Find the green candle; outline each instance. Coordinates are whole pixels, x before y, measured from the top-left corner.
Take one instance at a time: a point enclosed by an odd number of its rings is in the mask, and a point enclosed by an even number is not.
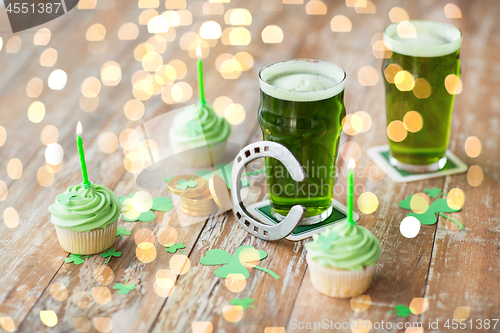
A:
[[[347,181],[347,221],[352,225],[356,224],[353,218],[353,214],[354,192],[354,171],[355,163],[353,159],[352,158],[349,162],[348,166]]]
[[[77,125],[77,132],[76,130],[77,135],[76,140],[79,154],[82,173],[83,183],[86,188],[88,188],[91,184],[88,178],[84,152],[82,138],[81,139],[82,127],[80,120]]]
[[[204,88],[203,75],[203,68],[202,55],[200,46],[198,46],[196,52],[196,54],[198,58],[197,62],[198,76],[198,80],[199,96],[201,104],[203,107],[205,104]]]

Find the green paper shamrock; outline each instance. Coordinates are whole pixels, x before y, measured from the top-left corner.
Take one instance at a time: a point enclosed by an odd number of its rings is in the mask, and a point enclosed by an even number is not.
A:
[[[406,305],[400,304],[393,307],[396,309],[394,310],[389,311],[389,313],[396,313],[398,317],[401,317],[408,318],[412,313],[409,307],[404,306]]]
[[[188,137],[195,137],[199,135],[203,132],[202,129],[202,127],[200,121],[193,120],[187,123],[186,122],[187,133]]]
[[[322,233],[319,234],[317,239],[316,242],[318,242],[320,244],[320,248],[326,250],[330,249],[332,247],[332,243],[338,239],[338,235],[332,232],[330,232],[326,235],[325,235]]]
[[[252,246],[247,245],[239,247],[235,252],[233,257],[226,251],[219,249],[213,249],[206,252],[205,256],[201,258],[200,262],[204,265],[225,265],[213,271],[215,275],[221,278],[225,278],[230,274],[242,274],[245,278],[249,278],[249,272],[245,265],[246,263],[258,261],[267,258],[267,253],[263,250],[257,250]],[[271,270],[255,265],[254,268],[261,270],[269,274],[275,279],[279,279],[279,276]]]
[[[192,177],[191,180],[181,179],[177,182],[177,186],[176,187],[181,190],[185,190],[189,187],[192,188],[196,187],[197,183],[194,179],[196,177]]]
[[[84,263],[85,261],[84,259],[91,257],[91,255],[83,257],[81,256],[83,255],[74,254],[70,254],[70,256],[64,259],[65,263],[74,263],[75,265],[79,265]]]
[[[131,230],[127,230],[127,229],[123,227],[119,227],[118,229],[117,227],[117,237],[120,236],[122,240],[123,238],[123,236],[130,236],[131,234]]]
[[[438,198],[442,193],[440,188],[438,188],[426,189],[428,188],[424,189],[424,193],[427,193],[429,197],[436,198]]]
[[[129,219],[124,216],[123,215],[123,220],[129,222],[137,222],[135,221],[148,222],[153,221],[156,217],[154,213],[150,210],[149,211],[140,213],[140,214],[137,218],[133,219]]]
[[[424,213],[418,214],[414,212],[406,215],[408,216],[412,216],[417,218],[421,224],[427,225],[431,225],[437,223],[437,218],[436,214],[446,218],[452,221],[458,225],[460,229],[463,229],[464,227],[459,221],[449,216],[442,214],[443,213],[450,213],[460,211],[460,209],[454,209],[449,207],[447,203],[446,199],[440,198],[434,201],[428,208]],[[411,210],[411,205],[410,205],[413,195],[406,197],[406,199],[399,202],[399,206],[404,209]]]
[[[186,248],[186,246],[184,244],[180,243],[170,243],[166,245],[165,244],[166,250],[166,252],[173,253],[175,253],[178,249],[181,253],[185,253],[180,249]]]
[[[122,254],[122,252],[117,252],[116,249],[109,249],[104,252],[100,254],[103,258],[108,258],[106,262],[104,263],[108,263],[111,259],[113,257],[120,257]]]
[[[58,195],[57,198],[58,201],[63,204],[68,204],[71,200],[71,198],[77,196],[78,193],[76,192],[71,191],[69,192],[63,193]]]
[[[172,200],[167,197],[161,196],[153,199],[153,204],[151,208],[151,210],[165,212],[169,211],[173,209]]]
[[[124,201],[129,198],[132,198],[134,194],[133,192],[132,194],[126,195],[128,196],[119,197],[119,200],[122,205],[123,205]]]
[[[113,289],[118,290],[117,294],[129,294],[131,291],[136,289],[136,288],[135,284],[132,283],[128,284],[129,278],[127,278],[124,284],[118,283],[116,283],[113,287]]]
[[[252,298],[244,297],[243,299],[235,298],[229,303],[232,305],[240,306],[244,309],[242,310],[246,310],[247,308],[251,308],[255,309],[256,308],[254,305],[250,305],[255,302],[254,301]]]

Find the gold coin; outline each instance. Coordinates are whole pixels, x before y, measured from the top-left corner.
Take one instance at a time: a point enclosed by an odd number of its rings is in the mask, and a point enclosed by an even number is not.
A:
[[[225,182],[222,177],[218,176],[219,175],[215,175],[210,178],[209,183],[209,188],[214,200],[216,204],[221,210],[226,211],[232,209],[232,204],[231,199],[229,195],[229,191]]]
[[[208,203],[209,203],[213,202],[213,198],[211,194],[209,193],[208,195],[198,198],[189,198],[181,197],[181,202],[188,206],[193,205]]]
[[[213,211],[207,212],[193,212],[186,210],[181,205],[180,207],[184,214],[185,213],[186,215],[198,217],[203,216],[207,216],[211,214],[217,210],[215,208]]]
[[[207,189],[207,181],[203,178],[198,176],[190,175],[181,175],[168,180],[167,186],[170,192],[174,194],[188,198],[195,198],[200,197],[206,195]],[[180,184],[178,182],[183,180],[185,181]],[[187,182],[189,184],[183,184]]]
[[[181,200],[181,204],[186,208],[189,209],[193,208],[194,209],[198,209],[200,210],[205,209],[209,209],[214,207],[215,206],[215,202],[211,199],[208,201],[195,203],[191,202],[185,202]]]
[[[202,206],[188,206],[181,203],[180,205],[184,210],[192,212],[211,212],[217,208],[216,204],[214,202],[212,205]]]

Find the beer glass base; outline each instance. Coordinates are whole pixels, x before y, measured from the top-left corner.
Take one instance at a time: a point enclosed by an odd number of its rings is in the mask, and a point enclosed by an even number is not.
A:
[[[322,213],[318,215],[305,218],[303,218],[299,225],[311,225],[322,222],[329,218],[331,214],[333,211],[333,206],[330,206],[327,210]],[[276,212],[272,212],[273,216],[279,221],[280,221],[284,220],[286,216],[284,216]]]
[[[419,173],[429,173],[438,171],[442,169],[446,165],[447,161],[447,157],[443,157],[438,161],[434,163],[426,165],[415,165],[403,163],[391,156],[390,157],[390,164],[399,170],[407,172],[414,174]]]

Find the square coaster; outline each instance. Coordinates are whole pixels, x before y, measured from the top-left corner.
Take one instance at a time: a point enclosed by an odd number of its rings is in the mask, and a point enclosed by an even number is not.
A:
[[[332,213],[327,220],[311,225],[300,225],[285,239],[292,241],[299,241],[321,232],[331,225],[341,222],[346,221],[347,215],[345,206],[336,200],[334,198],[332,203],[333,207]],[[247,211],[260,222],[269,225],[277,225],[279,222],[271,213],[269,200],[265,200],[246,207]],[[359,219],[359,215],[355,212],[353,212],[353,218],[356,222]]]
[[[441,170],[429,173],[412,173],[400,170],[390,164],[390,150],[389,145],[370,147],[367,152],[368,156],[395,182],[409,182],[440,177],[455,174],[466,172],[468,169],[467,165],[463,162],[449,149],[446,152],[447,162]]]

